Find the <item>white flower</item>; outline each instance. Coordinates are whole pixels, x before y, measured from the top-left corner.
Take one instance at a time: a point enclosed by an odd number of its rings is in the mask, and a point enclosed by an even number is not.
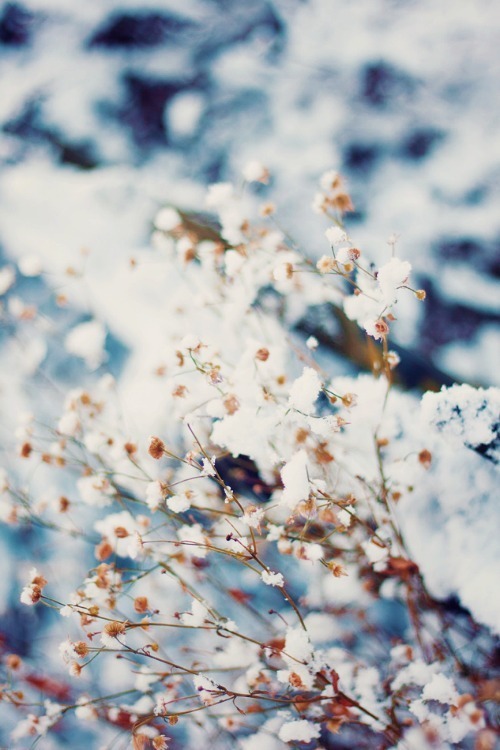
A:
[[[336,259],[339,263],[343,265],[352,264],[352,261],[359,257],[359,251],[354,251],[353,248],[347,247],[343,247],[338,249],[336,253]]]
[[[42,271],[42,265],[40,260],[38,256],[32,255],[27,255],[20,258],[18,262],[18,267],[22,274],[27,277],[35,277],[40,275]]]
[[[125,647],[126,643],[126,631],[124,623],[112,621],[105,625],[101,633],[101,642],[106,648],[115,649],[121,649]]]
[[[169,710],[169,706],[172,700],[172,696],[167,693],[155,696],[156,700],[156,704],[153,710],[154,716],[166,716]]]
[[[402,261],[397,258],[392,258],[387,263],[378,270],[377,279],[385,304],[389,306],[396,302],[398,288],[407,282],[411,269],[411,264],[407,261]]]
[[[201,474],[203,476],[211,477],[216,476],[215,463],[215,456],[213,456],[209,459],[205,458],[202,459],[202,464],[203,468]]]
[[[72,410],[65,412],[57,424],[57,431],[63,435],[75,436],[81,428],[81,423],[79,418],[76,412]]]
[[[35,605],[39,601],[41,597],[41,591],[40,587],[35,584],[29,584],[22,589],[20,596],[20,602],[26,605],[31,606]]]
[[[311,659],[314,652],[307,633],[300,627],[296,627],[287,629],[285,641],[285,649],[286,655],[283,656],[292,668],[296,665],[296,660],[308,663]]]
[[[98,719],[98,714],[96,709],[94,705],[90,702],[88,697],[82,696],[76,700],[77,707],[75,710],[75,715],[78,719],[83,721],[94,720]]]
[[[76,483],[80,496],[85,503],[92,506],[106,506],[111,502],[111,498],[115,491],[106,477],[98,475],[90,475],[79,478]]]
[[[193,681],[195,688],[198,692],[200,699],[205,705],[209,705],[213,703],[217,693],[220,693],[221,689],[215,682],[203,675],[197,675],[193,677]]]
[[[205,619],[211,617],[207,608],[202,602],[194,599],[191,606],[191,612],[183,613],[181,616],[181,622],[185,625],[196,627],[203,625]]]
[[[158,212],[155,217],[154,222],[157,229],[165,232],[169,232],[182,224],[182,219],[178,212],[173,207],[165,207]]]
[[[311,204],[311,207],[314,213],[321,214],[325,212],[326,206],[325,199],[325,195],[318,191],[315,195]]]
[[[250,528],[254,528],[260,530],[262,521],[265,513],[264,508],[260,508],[256,506],[251,505],[245,508],[244,515],[244,521]]]
[[[229,277],[235,277],[245,263],[245,257],[240,253],[234,250],[227,250],[224,255],[224,264],[226,275]]]
[[[339,173],[335,170],[329,170],[322,174],[319,183],[321,188],[325,191],[330,191],[335,183],[339,180]]]
[[[182,494],[173,495],[167,498],[167,505],[170,510],[175,513],[182,513],[188,510],[191,506],[190,500],[188,498],[186,493]]]
[[[146,491],[146,502],[150,510],[154,511],[158,509],[163,501],[164,497],[164,491],[161,482],[157,481],[149,482]]]
[[[127,511],[109,515],[93,524],[95,529],[104,539],[105,537],[119,557],[128,557],[135,559],[138,552],[138,542],[136,534],[138,533],[138,527],[136,519]]]
[[[40,574],[36,568],[31,568],[29,575],[29,582],[22,590],[20,597],[20,602],[28,606],[33,606],[41,599],[43,587],[47,584],[47,580]]]
[[[65,661],[69,661],[73,659],[77,658],[77,654],[75,650],[73,642],[69,638],[64,641],[60,643],[58,648],[59,652]]]
[[[389,553],[387,547],[381,545],[370,540],[370,541],[362,543],[363,549],[370,563],[375,566],[375,570],[386,567],[382,564],[388,559]]]
[[[380,340],[386,336],[389,331],[389,327],[385,321],[380,318],[373,320],[366,320],[363,325],[363,326],[368,335],[372,336],[376,340]]]
[[[448,704],[455,704],[458,698],[458,693],[452,680],[441,673],[433,675],[431,681],[424,686],[422,694],[422,699],[426,701],[435,700],[441,703]]]
[[[346,527],[350,526],[352,519],[352,509],[350,513],[345,509],[339,509],[336,513],[338,519],[341,524]]]
[[[223,206],[233,199],[234,193],[233,185],[229,183],[216,183],[209,186],[206,198],[206,205],[215,208],[219,208]]]
[[[180,541],[183,542],[182,548],[185,554],[197,558],[202,558],[206,557],[207,553],[206,547],[207,543],[203,530],[200,524],[194,524],[190,526],[185,525],[179,528],[177,532],[177,535]]]
[[[339,245],[348,241],[347,235],[339,226],[333,225],[326,230],[325,233],[326,238],[328,239],[331,245]]]
[[[267,182],[268,178],[268,172],[267,168],[257,161],[249,161],[244,167],[242,171],[243,176],[246,181],[251,182]]]
[[[261,574],[261,578],[265,584],[271,586],[280,587],[284,586],[284,579],[282,574],[264,570]]]

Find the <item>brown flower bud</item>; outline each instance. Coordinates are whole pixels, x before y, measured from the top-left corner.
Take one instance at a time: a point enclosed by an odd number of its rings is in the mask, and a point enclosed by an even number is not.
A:
[[[149,608],[148,601],[147,597],[143,596],[139,596],[134,599],[134,610],[138,613],[142,614],[146,612]]]
[[[223,399],[223,404],[228,414],[232,415],[238,410],[240,405],[238,400],[235,395],[230,394]]]
[[[166,450],[166,446],[160,438],[153,436],[150,438],[150,442],[148,450],[149,454],[155,459],[160,459],[164,454]]]
[[[105,624],[103,631],[108,636],[115,638],[122,635],[126,632],[126,625],[122,622],[116,621],[112,621]]]
[[[95,548],[94,552],[96,559],[101,562],[105,560],[111,556],[113,552],[113,548],[107,539],[103,539]]]
[[[59,507],[59,512],[64,513],[68,510],[70,506],[70,502],[69,499],[64,496],[61,496],[58,501]]]
[[[21,658],[16,654],[9,654],[6,658],[6,666],[11,670],[15,671],[21,666],[22,662]]]
[[[333,561],[331,562],[330,562],[328,566],[330,569],[334,577],[338,577],[347,576],[348,574],[344,567],[340,564]]]
[[[425,469],[429,468],[432,462],[432,454],[426,449],[424,449],[419,453],[418,458],[419,461]]]
[[[33,449],[31,444],[28,442],[24,442],[20,449],[20,456],[23,458],[28,458],[31,454]]]
[[[73,648],[75,652],[78,656],[80,658],[84,658],[88,655],[89,651],[89,648],[87,644],[83,641],[78,641],[73,644]]]

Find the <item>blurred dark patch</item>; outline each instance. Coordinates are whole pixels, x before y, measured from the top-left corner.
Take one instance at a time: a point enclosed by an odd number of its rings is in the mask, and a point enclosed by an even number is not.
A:
[[[477,261],[481,256],[483,252],[483,246],[477,241],[470,238],[465,238],[461,239],[443,239],[438,245],[436,249],[439,256],[445,260]]]
[[[218,472],[226,484],[231,487],[236,494],[242,494],[247,497],[251,497],[260,502],[267,502],[275,488],[264,483],[253,460],[246,456],[240,456],[236,458],[231,456],[224,456],[216,460],[216,464]]]
[[[33,32],[37,24],[37,17],[32,13],[27,10],[21,5],[14,3],[7,3],[4,7],[3,11],[0,17],[0,44],[15,47],[22,46],[28,44],[32,39]]]
[[[500,277],[500,241],[496,240],[492,242],[479,241],[470,237],[445,239],[438,240],[433,249],[434,253],[438,258],[446,261],[467,263],[477,270],[481,271],[495,278]]]
[[[352,226],[359,224],[361,224],[365,221],[367,217],[367,212],[363,209],[358,210],[357,207],[355,210],[349,213],[349,225]]]
[[[118,378],[128,358],[130,353],[129,349],[125,346],[121,340],[114,336],[113,332],[107,331],[106,342],[105,348],[108,355],[108,358],[105,363],[107,372],[111,373],[113,377]]]
[[[346,147],[344,154],[344,164],[346,169],[350,171],[362,173],[367,173],[373,170],[377,163],[381,155],[381,147],[376,144],[371,144],[353,143]]]
[[[26,102],[25,106],[18,116],[11,119],[2,128],[4,132],[14,135],[26,141],[31,141],[40,140],[46,136],[46,132],[41,122],[42,118],[41,113],[41,101],[38,99],[33,99]]]
[[[38,99],[27,102],[22,112],[16,117],[6,123],[2,129],[5,132],[18,138],[23,145],[25,152],[34,147],[45,146],[49,147],[53,155],[59,163],[72,165],[84,169],[91,169],[97,166],[99,162],[92,144],[88,141],[70,142],[60,133],[43,124],[42,102]]]
[[[456,341],[466,342],[472,340],[484,324],[500,324],[500,315],[482,310],[475,309],[440,297],[437,288],[430,279],[425,279],[422,284],[427,293],[426,303],[423,307],[423,316],[421,324],[419,337],[423,350],[432,351],[443,345]]]
[[[404,142],[401,150],[403,157],[416,161],[424,158],[430,155],[439,142],[443,141],[444,135],[442,132],[431,128],[425,129],[426,128],[413,131]]]
[[[89,43],[89,47],[122,48],[130,48],[137,47],[141,48],[157,46],[176,36],[180,33],[193,28],[194,23],[188,19],[172,14],[139,12],[134,14],[117,14],[112,16],[94,36]]]
[[[381,598],[372,605],[369,609],[370,620],[375,626],[389,637],[397,637],[403,639],[410,623],[406,606],[401,602],[396,599]]]
[[[412,92],[414,88],[414,82],[407,74],[384,62],[380,61],[366,66],[362,72],[361,89],[361,96],[372,106],[379,108],[383,108],[399,99],[401,96],[406,96]]]
[[[487,198],[489,190],[488,186],[484,185],[480,185],[473,188],[466,193],[464,197],[464,202],[468,205],[473,206],[480,205]]]
[[[187,82],[160,80],[153,80],[130,73],[124,77],[125,93],[124,102],[116,114],[118,120],[128,127],[136,144],[141,147],[166,146],[168,142],[168,135],[165,128],[164,113],[166,103],[178,93],[187,87]]]
[[[493,251],[492,256],[488,264],[488,270],[490,275],[495,278],[500,278],[500,242],[498,241],[493,244]]]
[[[227,154],[222,150],[216,154],[212,154],[209,162],[205,164],[201,174],[203,181],[208,184],[215,183],[221,181],[227,172]]]

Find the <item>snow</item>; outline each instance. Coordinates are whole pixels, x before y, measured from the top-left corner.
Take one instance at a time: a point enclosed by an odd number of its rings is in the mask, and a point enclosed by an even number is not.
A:
[[[203,625],[206,619],[210,620],[210,615],[205,605],[201,602],[195,599],[194,599],[192,603],[190,612],[183,613],[181,616],[181,620],[184,625],[196,627]]]
[[[386,305],[392,305],[397,299],[397,292],[400,287],[407,283],[411,270],[411,264],[407,261],[402,261],[397,258],[393,258],[378,269],[377,281],[382,293],[382,297]]]
[[[340,245],[348,240],[347,234],[337,226],[332,226],[325,231],[325,235],[328,240],[332,246]]]
[[[461,442],[473,450],[478,450],[497,464],[500,460],[500,388],[481,389],[464,384],[442,389],[439,394],[429,392],[425,394],[422,400],[422,413],[424,418],[447,437],[454,439],[457,443]]]
[[[261,574],[261,578],[266,585],[273,586],[282,587],[284,584],[284,579],[282,574],[264,570]]]
[[[294,721],[284,723],[279,731],[278,737],[285,742],[297,741],[302,742],[309,743],[314,739],[320,738],[320,730],[318,726],[307,720],[294,720]]]
[[[145,495],[146,502],[149,508],[153,511],[159,508],[162,503],[164,499],[164,490],[161,483],[158,481],[154,481],[148,483],[146,490],[146,497]]]
[[[313,651],[308,635],[303,629],[298,627],[288,629],[286,634],[284,651],[286,652],[285,659],[288,659],[291,665],[296,664],[296,660],[303,662],[308,662],[311,658]]]
[[[65,340],[65,346],[68,352],[84,359],[87,365],[91,369],[97,369],[104,359],[104,346],[106,335],[105,327],[98,321],[94,320],[78,325],[69,332]]]
[[[296,452],[281,470],[281,477],[284,487],[280,503],[290,508],[295,507],[299,502],[307,499],[310,491],[310,484],[307,469],[307,455],[304,449]]]
[[[191,503],[189,499],[186,494],[175,494],[167,497],[167,505],[170,510],[175,513],[182,513],[186,511],[191,507]]]
[[[9,266],[5,266],[0,269],[0,296],[4,295],[11,287],[15,281],[15,273],[13,268]]]
[[[154,219],[155,228],[164,232],[169,232],[182,224],[182,220],[177,210],[171,207],[165,207],[157,213]]]
[[[458,698],[458,693],[454,684],[451,679],[442,674],[433,674],[431,681],[426,684],[422,692],[422,699],[425,701],[434,700],[444,704],[455,704]]]
[[[314,410],[314,404],[320,392],[322,385],[321,381],[316,371],[310,367],[306,367],[303,371],[302,375],[293,382],[290,388],[289,405],[294,408],[302,412],[309,413]]]
[[[255,182],[266,181],[267,169],[259,162],[254,160],[249,162],[243,167],[242,174],[245,180],[249,182]]]

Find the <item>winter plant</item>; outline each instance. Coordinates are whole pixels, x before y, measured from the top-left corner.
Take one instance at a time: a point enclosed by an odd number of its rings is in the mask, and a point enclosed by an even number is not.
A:
[[[0,516],[4,524],[23,529],[42,527],[49,542],[32,562],[19,595],[24,618],[33,618],[44,637],[27,657],[3,649],[0,703],[10,724],[12,747],[132,747],[136,750],[203,747],[278,750],[288,747],[419,750],[458,747],[493,750],[496,741],[493,639],[500,627],[485,508],[493,494],[499,453],[498,424],[499,390],[457,385],[419,397],[398,385],[399,355],[390,344],[399,301],[407,294],[423,301],[426,293],[412,285],[410,263],[401,258],[395,237],[388,242],[386,262],[377,268],[351,237],[343,218],[353,207],[342,177],[332,170],[323,175],[312,207],[326,228],[324,252],[316,262],[281,228],[276,206],[262,199],[271,175],[257,162],[246,165],[241,186],[218,183],[209,188],[205,207],[217,218],[165,206],[155,215],[151,251],[131,264],[138,273],[142,261],[166,266],[173,278],[168,319],[150,321],[163,327],[163,343],[143,331],[147,361],[158,361],[154,373],[162,430],[147,440],[143,432],[152,421],[146,406],[142,426],[135,427],[117,381],[106,370],[104,329],[97,316],[72,328],[65,341],[67,355],[85,360],[94,374],[66,394],[57,423],[47,423],[44,413],[21,416],[15,446],[0,477]],[[312,336],[303,322],[314,313],[347,330],[350,362],[331,351],[321,325]],[[3,309],[3,320],[30,323],[37,313],[17,298]],[[0,269],[0,290],[5,295],[17,278],[12,266]],[[41,273],[33,259],[24,259],[25,275]],[[67,273],[84,284],[84,271]],[[59,305],[65,296],[54,287]]]

